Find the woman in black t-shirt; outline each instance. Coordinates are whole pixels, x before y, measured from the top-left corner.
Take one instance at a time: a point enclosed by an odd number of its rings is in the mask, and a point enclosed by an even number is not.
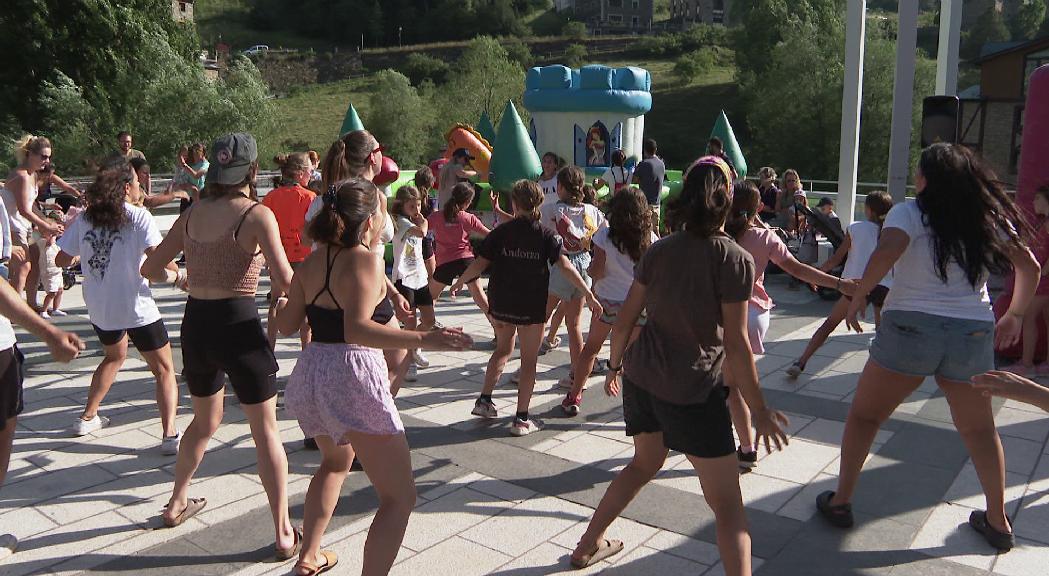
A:
[[[497,414],[491,395],[513,350],[516,335],[521,335],[521,364],[519,376],[517,411],[511,429],[512,436],[524,436],[539,429],[528,415],[530,400],[535,384],[535,373],[539,348],[545,322],[550,265],[556,265],[573,285],[583,293],[594,314],[601,314],[601,306],[582,278],[562,252],[558,237],[539,223],[543,194],[537,182],[520,180],[512,188],[513,219],[497,227],[486,237],[473,263],[460,277],[453,291],[477,279],[484,270],[489,269],[490,277],[488,285],[489,311],[495,332],[497,345],[488,364],[483,389],[471,414],[485,418],[496,418]]]

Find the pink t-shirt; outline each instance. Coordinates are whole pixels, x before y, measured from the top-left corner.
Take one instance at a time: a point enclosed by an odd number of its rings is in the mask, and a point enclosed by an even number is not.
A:
[[[765,271],[769,262],[780,265],[791,257],[786,245],[782,241],[774,232],[764,228],[751,227],[744,232],[738,243],[751,254],[755,267],[755,278],[751,297],[749,301],[750,305],[764,310],[771,310],[774,304],[763,285]]]
[[[446,223],[442,210],[433,213],[427,218],[429,229],[434,235],[436,264],[440,265],[457,260],[475,257],[469,240],[471,232],[486,235],[490,230],[474,215],[465,211],[459,213],[455,221]]]

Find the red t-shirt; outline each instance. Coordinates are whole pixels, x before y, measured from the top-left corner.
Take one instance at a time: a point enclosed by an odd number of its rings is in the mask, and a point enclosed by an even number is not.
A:
[[[289,262],[294,263],[302,262],[311,253],[311,246],[302,242],[302,233],[305,227],[306,213],[315,197],[313,192],[297,184],[289,186],[284,186],[274,189],[263,198],[262,203],[274,213],[279,227],[281,241]]]
[[[435,240],[435,252],[436,264],[440,265],[460,259],[470,258],[474,256],[469,239],[471,233],[486,234],[490,231],[475,215],[465,211],[459,213],[455,221],[445,222],[443,210],[432,213],[427,219],[429,230],[433,232]]]

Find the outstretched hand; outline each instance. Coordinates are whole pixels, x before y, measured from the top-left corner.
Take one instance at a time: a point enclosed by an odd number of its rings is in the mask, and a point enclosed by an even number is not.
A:
[[[862,333],[863,329],[859,321],[865,318],[867,304],[865,293],[861,298],[858,293],[854,293],[850,302],[846,318],[846,323],[848,328],[858,333]]]
[[[434,350],[465,350],[473,347],[473,341],[472,337],[463,332],[462,328],[444,328],[437,330],[433,330],[426,333],[423,338],[423,348]]]
[[[75,334],[55,329],[55,331],[46,339],[46,344],[52,357],[57,361],[61,363],[67,363],[76,358],[81,351],[85,349],[85,343]]]
[[[784,430],[789,424],[789,419],[782,413],[778,411],[765,408],[767,409],[753,413],[753,421],[757,437],[757,441],[758,445],[764,443],[767,452],[772,453],[772,445],[775,445],[776,450],[782,450],[785,445],[789,444],[789,440]]]

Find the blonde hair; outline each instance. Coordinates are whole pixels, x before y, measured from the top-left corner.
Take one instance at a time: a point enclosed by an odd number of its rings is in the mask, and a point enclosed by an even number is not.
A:
[[[25,134],[15,142],[12,150],[16,160],[19,165],[24,164],[30,153],[39,154],[44,148],[51,148],[51,142],[45,137],[40,137],[29,134]]]

